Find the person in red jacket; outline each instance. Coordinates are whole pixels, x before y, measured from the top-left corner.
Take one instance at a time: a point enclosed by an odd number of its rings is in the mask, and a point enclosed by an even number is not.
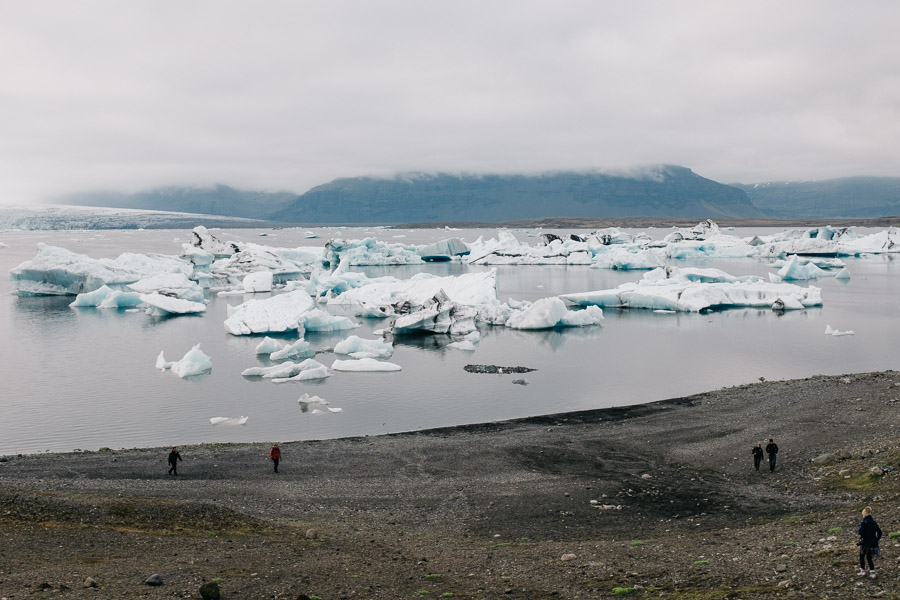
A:
[[[278,467],[281,457],[281,451],[277,443],[275,443],[270,450],[269,455],[272,460],[274,464],[274,472],[278,474]]]

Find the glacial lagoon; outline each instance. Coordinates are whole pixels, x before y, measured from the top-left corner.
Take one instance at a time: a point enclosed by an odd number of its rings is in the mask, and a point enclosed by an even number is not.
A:
[[[251,296],[207,294],[208,306],[203,314],[166,317],[119,309],[71,308],[72,296],[16,296],[7,275],[12,268],[35,257],[39,241],[99,259],[127,252],[178,255],[192,233],[188,230],[0,231],[0,340],[0,454],[229,442],[306,440],[382,434],[647,402],[759,381],[900,368],[900,254],[868,254],[842,258],[851,278],[825,277],[793,284],[821,288],[822,306],[783,312],[760,307],[680,313],[604,307],[601,326],[516,330],[501,326],[479,325],[480,341],[472,352],[448,346],[460,338],[442,334],[395,337],[390,362],[402,366],[402,371],[362,373],[334,371],[327,379],[279,384],[240,375],[244,369],[274,364],[254,351],[264,335],[234,336],[225,331],[228,310]],[[647,271],[594,269],[587,265],[471,265],[459,260],[411,265],[353,267],[371,277],[390,276],[405,279],[422,272],[443,276],[496,270],[497,295],[501,301],[534,301],[551,296],[615,288],[641,279]],[[470,242],[498,236],[496,230],[423,230],[319,227],[302,229],[213,230],[219,239],[280,247],[323,246],[330,238],[357,239],[373,237],[390,244],[427,244],[454,236]],[[777,271],[769,257],[667,259],[676,268],[716,268],[735,276],[767,276]],[[307,332],[304,337],[318,352],[315,359],[326,365],[348,357],[331,352],[337,343],[351,335],[375,339],[386,321],[352,317],[361,327],[329,333]],[[212,359],[211,373],[183,378],[154,367],[159,352],[176,361],[197,344]],[[527,374],[476,374],[463,370],[468,363],[536,368]],[[302,410],[297,401],[304,394],[321,397],[341,412]],[[511,231],[521,242],[538,245],[540,231]],[[211,425],[211,417],[248,417],[244,425]],[[772,234],[779,230],[740,230],[723,232],[738,237]],[[825,336],[826,325],[855,335]],[[643,230],[654,239],[661,239],[670,229]],[[297,340],[296,333],[271,336],[284,342]]]

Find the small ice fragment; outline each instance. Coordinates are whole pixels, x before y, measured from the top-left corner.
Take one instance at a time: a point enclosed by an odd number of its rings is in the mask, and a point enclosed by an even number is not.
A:
[[[830,325],[826,325],[825,334],[833,336],[841,336],[854,335],[854,331],[850,330],[845,331],[841,331],[833,329]]]
[[[213,417],[209,419],[212,425],[222,425],[226,426],[245,425],[249,417],[247,416],[242,416],[238,418],[232,417]]]

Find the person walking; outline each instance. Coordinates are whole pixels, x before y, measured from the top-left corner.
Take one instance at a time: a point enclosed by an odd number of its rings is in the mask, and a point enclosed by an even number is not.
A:
[[[168,473],[173,474],[177,476],[177,461],[183,460],[180,454],[177,449],[177,447],[173,447],[171,451],[168,456],[168,462],[170,466]]]
[[[868,506],[862,510],[863,518],[858,529],[858,533],[860,537],[858,542],[859,548],[859,559],[860,567],[857,576],[864,577],[866,574],[866,562],[868,563],[869,575],[872,579],[876,579],[876,571],[874,566],[873,559],[880,556],[879,540],[882,536],[882,532],[878,524],[871,515],[872,509]]]
[[[765,451],[768,455],[770,471],[774,472],[776,464],[776,457],[779,449],[771,437],[765,449]]]
[[[274,472],[278,474],[278,467],[281,457],[281,451],[277,443],[275,443],[270,450],[269,455],[274,464]]]
[[[763,450],[759,441],[754,448],[753,446],[752,452],[754,463],[755,470],[759,472],[762,458],[763,458]]]

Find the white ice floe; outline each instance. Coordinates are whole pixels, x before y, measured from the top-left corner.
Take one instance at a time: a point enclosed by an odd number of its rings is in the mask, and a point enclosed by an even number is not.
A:
[[[316,353],[309,342],[301,339],[294,342],[280,349],[270,352],[269,359],[276,361],[288,359],[295,359],[300,360],[314,357]]]
[[[348,355],[354,358],[390,358],[393,353],[393,346],[383,340],[367,339],[352,335],[347,338],[337,343],[334,348],[334,353]]]
[[[181,378],[210,372],[212,368],[211,358],[200,350],[200,344],[198,344],[185,354],[181,360],[172,362],[165,360],[164,351],[161,351],[156,360],[156,368],[163,370],[170,370]]]
[[[255,347],[255,353],[258,355],[269,355],[285,347],[285,343],[284,343],[267,336]]]
[[[616,246],[597,248],[591,266],[593,268],[624,270],[647,270],[665,266],[665,258],[659,250]]]
[[[256,271],[245,276],[242,283],[244,292],[249,293],[271,292],[273,285],[273,273],[270,271]]]
[[[362,240],[353,240],[333,239],[326,243],[324,259],[326,263],[334,267],[338,265],[351,266],[416,264],[424,262],[414,247],[398,244],[390,244],[379,241],[374,238],[367,238]]]
[[[561,298],[574,304],[584,306],[594,305],[604,307],[641,308],[655,310],[671,310],[685,312],[697,312],[708,309],[721,309],[745,307],[772,308],[777,301],[782,309],[803,308],[822,305],[821,290],[816,287],[802,287],[786,283],[768,283],[758,277],[735,277],[715,269],[679,269],[678,268],[657,269],[645,274],[641,281],[625,283],[613,289],[579,293],[563,294]]]
[[[141,294],[140,299],[143,304],[147,306],[146,313],[155,316],[166,316],[201,313],[206,311],[206,304],[163,295],[156,293],[150,294]]]
[[[470,252],[469,246],[462,240],[458,238],[450,238],[430,244],[416,247],[416,251],[425,261],[450,260],[455,256],[465,255]]]
[[[315,367],[304,368],[298,373],[290,377],[277,377],[271,379],[275,383],[279,383],[320,380],[331,376],[329,369],[325,366],[320,364],[319,366]]]
[[[342,408],[333,408],[329,406],[329,402],[315,395],[311,396],[307,393],[301,396],[297,401],[300,407],[302,413],[310,412],[312,414],[337,413],[342,412]]]
[[[241,425],[245,425],[249,418],[248,416],[243,416],[239,417],[213,417],[209,419],[210,423],[213,425],[234,426]]]
[[[364,372],[400,371],[401,367],[396,364],[388,362],[380,361],[370,358],[364,358],[356,360],[335,360],[331,368],[337,371]]]
[[[130,289],[141,294],[152,294],[156,293],[195,302],[202,302],[204,298],[203,289],[194,281],[190,280],[186,274],[181,272],[164,273],[141,279],[126,286]]]
[[[315,309],[307,313],[303,316],[302,325],[306,331],[323,333],[348,330],[361,326],[347,317],[332,315],[320,309]]]
[[[833,336],[843,336],[854,335],[854,331],[852,330],[841,331],[833,329],[830,325],[826,325],[825,334]]]
[[[497,238],[486,240],[481,237],[470,245],[469,264],[501,265],[563,265],[590,264],[592,257],[588,244],[582,241],[555,239],[546,245],[534,246],[518,241],[513,234],[507,231],[500,231]]]
[[[369,306],[384,307],[406,304],[405,310],[417,310],[443,290],[449,300],[456,303],[475,306],[485,303],[497,303],[496,280],[496,271],[492,269],[488,271],[441,277],[425,273],[421,273],[409,279],[403,280],[382,281],[347,290],[328,300],[328,304],[352,307],[363,303]]]
[[[241,372],[241,375],[247,377],[260,377],[275,380],[282,379],[286,380],[295,377],[304,371],[322,368],[324,365],[315,360],[310,358],[297,363],[291,361],[287,361],[283,363],[267,367],[251,367]]]
[[[61,248],[39,242],[37,255],[32,259],[24,262],[10,270],[9,277],[18,295],[74,295],[95,290],[106,284],[115,290],[146,277],[162,273],[180,272],[189,274],[193,267],[188,262],[175,257],[159,255],[144,255],[125,253],[114,259],[96,259]]]
[[[602,309],[592,305],[583,311],[572,311],[568,310],[565,303],[558,297],[550,297],[538,300],[530,304],[526,304],[521,308],[514,310],[506,321],[506,326],[512,329],[526,329],[531,330],[558,327],[576,327],[600,324],[603,319]]]
[[[305,291],[294,291],[263,299],[252,299],[232,309],[224,324],[227,331],[234,335],[247,335],[257,333],[282,332],[298,330],[303,327],[303,322],[307,314],[314,309],[314,302]]]
[[[807,261],[793,254],[778,271],[778,276],[783,280],[807,280],[830,276],[828,272],[818,266],[812,261]]]
[[[125,292],[112,289],[105,285],[91,292],[85,292],[77,295],[75,299],[69,306],[74,307],[117,308],[132,308],[141,304],[140,294],[133,292]]]

